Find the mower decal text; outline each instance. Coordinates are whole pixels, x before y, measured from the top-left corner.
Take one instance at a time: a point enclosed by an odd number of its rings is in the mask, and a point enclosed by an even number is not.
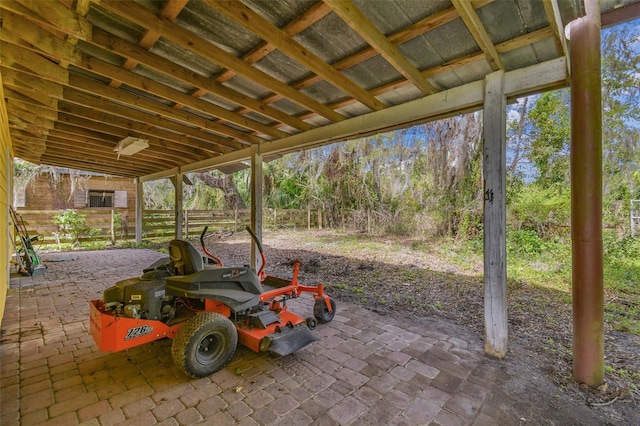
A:
[[[142,300],[142,295],[140,294],[132,294],[130,298],[131,301],[138,301]]]
[[[153,329],[154,329],[152,326],[148,325],[142,325],[129,329],[127,333],[127,334],[124,339],[125,341],[128,340],[144,336],[152,333]]]
[[[227,278],[236,278],[240,276],[245,274],[248,271],[244,270],[235,270],[235,269],[230,272],[226,274],[223,274],[222,277],[226,279]]]

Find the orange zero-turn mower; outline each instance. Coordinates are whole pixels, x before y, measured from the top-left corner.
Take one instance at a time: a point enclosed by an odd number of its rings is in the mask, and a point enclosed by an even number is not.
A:
[[[104,291],[103,299],[90,301],[90,333],[102,351],[120,351],[167,337],[172,338],[172,357],[177,366],[191,377],[204,377],[222,369],[231,359],[239,342],[255,352],[273,352],[280,355],[288,355],[319,339],[311,332],[318,323],[329,323],[336,313],[336,303],[324,293],[323,285],[308,286],[298,283],[299,262],[295,262],[291,281],[264,274],[265,257],[260,243],[251,229],[246,227],[259,249],[262,262],[258,272],[249,267],[225,267],[219,259],[209,253],[204,242],[205,227],[200,238],[206,261],[188,241],[174,240],[169,243],[169,258],[161,259],[145,269],[141,277],[122,280]],[[298,297],[304,292],[312,293],[315,300],[313,317],[304,319],[287,310],[286,301]]]

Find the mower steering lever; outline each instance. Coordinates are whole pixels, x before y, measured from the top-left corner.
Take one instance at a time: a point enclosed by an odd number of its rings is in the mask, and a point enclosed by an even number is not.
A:
[[[218,266],[222,267],[224,266],[222,260],[219,258],[210,253],[207,249],[204,241],[204,237],[208,229],[208,226],[204,226],[202,233],[200,235],[200,240],[201,246],[203,251],[206,256],[214,261]]]

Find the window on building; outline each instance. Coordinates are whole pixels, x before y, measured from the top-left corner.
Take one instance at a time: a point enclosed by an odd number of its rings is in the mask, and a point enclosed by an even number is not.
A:
[[[88,194],[89,204],[89,208],[108,207],[114,207],[114,191],[102,191],[90,190]]]

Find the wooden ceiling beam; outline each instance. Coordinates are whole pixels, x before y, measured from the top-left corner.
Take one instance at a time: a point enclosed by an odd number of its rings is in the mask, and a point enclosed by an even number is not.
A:
[[[22,99],[29,99],[38,104],[53,109],[57,109],[58,99],[57,97],[51,96],[47,97],[47,92],[42,90],[41,87],[45,87],[50,85],[49,82],[42,81],[33,86],[29,86],[28,83],[31,79],[23,80],[22,77],[16,78],[9,73],[15,71],[0,65],[0,72],[2,72],[3,78],[3,82],[5,86],[5,97],[13,97],[12,93],[16,93],[22,97]]]
[[[28,142],[25,147],[30,157],[39,159],[47,148],[47,143],[46,136],[37,135],[27,131],[21,130],[12,130],[11,135],[11,139],[17,142],[21,140],[29,141]],[[17,146],[21,144],[16,144]],[[25,160],[27,159],[23,158]]]
[[[47,141],[54,140],[65,143],[69,146],[88,148],[94,149],[98,153],[115,162],[118,158],[118,153],[113,150],[115,144],[111,143],[107,140],[95,139],[95,131],[93,137],[91,132],[73,126],[58,124],[55,129],[50,130],[47,136]],[[161,166],[164,164],[178,165],[187,163],[190,161],[179,161],[177,155],[166,158],[170,153],[156,152],[146,149],[135,154],[131,159],[140,163]]]
[[[373,111],[383,109],[387,106],[364,89],[328,64],[310,50],[298,43],[295,39],[247,6],[240,2],[231,0],[205,0],[210,6],[240,25],[269,43],[288,56],[304,66],[346,94],[356,99]]]
[[[108,134],[103,131],[84,127],[76,124],[60,121],[56,121],[54,128],[50,131],[49,135],[53,135],[53,131],[64,132],[70,135],[93,140],[97,144],[99,144],[112,153],[114,158],[118,156],[114,149],[122,138],[111,134]],[[175,159],[181,158],[193,161],[199,160],[201,157],[192,152],[179,151],[175,149],[160,145],[157,140],[148,139],[149,143],[149,147],[135,155],[145,158],[153,158],[161,160],[165,158],[169,162],[174,162],[179,165],[181,162]]]
[[[515,38],[496,45],[494,46],[499,53],[505,53],[549,38],[553,36],[550,28],[547,27]],[[452,71],[463,67],[471,63],[480,61],[485,59],[485,54],[479,51],[455,59],[429,69],[424,70],[421,72],[426,79],[443,73]],[[411,84],[405,79],[400,79],[377,87],[370,91],[377,96]],[[330,107],[337,109],[352,104],[352,100],[348,99],[334,103]]]
[[[38,25],[72,36],[76,39],[86,40],[91,38],[91,34],[92,26],[87,20],[79,16],[73,11],[57,1],[23,0],[18,1],[12,0],[2,0],[0,3],[0,8],[21,16],[32,21]]]
[[[602,13],[601,18],[602,29],[628,22],[640,18],[640,1],[635,1],[635,2],[627,4],[604,13]]]
[[[87,141],[80,143],[69,144],[68,136],[62,132],[51,135],[47,138],[47,147],[54,148],[64,154],[72,158],[82,159],[87,156],[93,157],[105,162],[110,162],[114,164],[125,165],[132,167],[139,165],[148,169],[160,167],[166,167],[166,162],[153,158],[144,158],[137,154],[133,156],[120,156],[120,160],[113,151],[105,150],[103,147],[97,146],[91,141]]]
[[[107,9],[140,26],[151,29],[159,33],[165,38],[181,47],[225,68],[230,69],[243,77],[260,85],[269,90],[276,92],[332,121],[343,121],[345,117],[319,102],[293,89],[286,84],[251,66],[212,43],[162,17],[158,17],[142,6],[132,1],[126,0],[102,0],[100,4]]]
[[[220,147],[237,149],[243,146],[232,140],[228,139],[178,123],[157,115],[150,115],[143,111],[93,96],[84,92],[69,88],[65,88],[64,96],[64,100],[77,105],[98,110],[111,115],[126,119],[134,120],[147,125],[175,132],[181,135],[187,135],[186,140],[190,137],[193,145],[203,149],[215,152],[220,150]]]
[[[556,48],[557,53],[567,59],[567,68],[570,73],[570,57],[565,36],[564,28],[557,0],[543,0],[543,4],[549,25],[549,27],[553,34],[553,38]]]
[[[27,47],[32,49],[37,53],[42,52],[57,60],[64,60],[73,63],[79,62],[81,58],[81,52],[73,45],[55,36],[55,35],[25,18],[8,11],[3,11],[2,16],[2,31],[0,31],[0,39],[15,43],[18,38],[31,46]]]
[[[390,64],[425,95],[433,94],[437,91],[435,87],[428,82],[420,73],[419,71],[387,38],[350,0],[322,0],[331,7],[333,11],[367,42],[376,51]]]
[[[68,71],[60,66],[56,63],[30,50],[2,41],[0,44],[0,49],[2,60],[2,66],[11,67],[20,67],[30,71],[39,76],[43,77],[47,80],[53,81],[64,84],[68,84]]]
[[[7,105],[7,110],[9,121],[10,122],[13,120],[19,120],[40,126],[41,127],[46,127],[50,128],[53,126],[54,120],[47,119],[39,116],[36,114],[26,110],[19,108],[14,105]]]
[[[190,85],[196,87],[196,92],[203,91],[249,109],[268,118],[285,124],[295,129],[304,130],[309,130],[314,127],[279,110],[262,103],[258,100],[249,97],[224,86],[213,80],[156,55],[104,31],[96,28],[94,31],[93,38],[90,42],[95,46],[128,59],[133,59],[146,67]]]
[[[150,146],[149,149],[164,153],[168,155],[179,155],[197,158],[208,157],[212,156],[199,149],[175,144],[166,140],[147,135],[132,134],[128,131],[112,125],[75,116],[61,113],[58,119],[58,123],[64,123],[89,130],[98,132],[116,137],[119,141],[129,136],[140,137],[149,141]]]
[[[67,158],[80,161],[87,159],[93,159],[98,160],[115,168],[122,167],[133,170],[139,169],[142,171],[152,171],[156,169],[166,167],[165,163],[158,163],[154,164],[135,158],[126,158],[122,157],[118,160],[99,150],[88,146],[74,146],[71,150],[67,141],[57,138],[50,138],[47,142],[47,151],[45,151],[45,155],[51,156],[54,151],[56,155]]]
[[[172,21],[173,21],[187,4],[188,0],[168,0],[164,5],[160,15]],[[143,37],[142,37],[138,43],[144,49],[148,50],[161,38],[161,34],[151,30],[147,30]],[[127,59],[126,63],[123,66],[124,69],[131,70],[138,64],[135,60]]]
[[[151,117],[144,113],[126,108],[101,99],[97,99],[85,93],[66,88],[63,95],[63,99],[57,104],[56,108],[48,108],[38,104],[34,99],[23,96],[11,91],[7,92],[7,105],[17,105],[25,110],[36,113],[40,116],[52,120],[58,120],[58,111],[96,121],[113,125],[129,132],[129,135],[143,137],[148,136],[161,140],[165,143],[176,144],[192,151],[202,150],[203,155],[207,156],[228,153],[231,149],[218,143],[202,139],[204,134],[194,129],[163,120],[159,117]],[[161,127],[157,127],[150,122],[150,118],[156,118],[157,123],[166,127],[171,127],[171,131]],[[188,135],[182,132],[191,130],[196,136]]]
[[[196,99],[172,89],[164,85],[154,82],[149,79],[133,74],[112,65],[103,62],[94,58],[90,58],[83,63],[78,60],[80,56],[75,47],[63,42],[52,44],[50,40],[57,40],[53,37],[47,37],[43,34],[35,34],[27,31],[26,34],[31,34],[30,41],[38,44],[39,49],[34,49],[37,53],[41,48],[44,53],[48,53],[64,46],[57,45],[66,45],[70,51],[75,53],[75,59],[66,58],[82,68],[92,69],[109,78],[124,82],[132,86],[149,92],[160,97],[167,97],[173,95],[179,98],[178,102],[206,114],[222,118],[239,126],[243,126],[254,131],[262,132],[274,138],[287,136],[287,134],[271,127],[239,115],[213,104]],[[32,69],[40,74],[44,72],[42,62],[43,58],[39,55],[32,53],[29,58],[19,58],[20,63],[34,63]],[[65,81],[65,71],[49,61],[45,61],[45,65],[53,67],[48,71],[55,79]],[[12,25],[16,30],[25,30],[24,26],[29,24],[27,20],[10,13],[10,21],[18,21],[24,25]],[[19,62],[11,57],[12,53],[15,57],[16,51],[24,54],[24,49],[18,49],[11,45],[4,49],[5,55],[9,56],[10,62]],[[6,40],[9,34],[3,30],[2,37]]]
[[[172,108],[172,107],[141,96],[126,92],[120,89],[113,88],[107,85],[83,76],[77,75],[69,75],[69,81],[71,86],[77,89],[82,90],[98,97],[102,97],[107,99],[144,110],[151,114],[157,114],[184,124],[199,127],[223,136],[230,136],[235,139],[244,141],[248,143],[260,143],[265,140],[250,134],[233,129],[200,116]]]
[[[148,170],[148,173],[154,173],[158,171],[158,168],[150,168],[142,167],[140,171],[137,166],[125,167],[118,164],[88,159],[70,159],[63,155],[57,155],[53,150],[45,153],[42,157],[42,163],[58,167],[71,168],[78,170],[83,170],[110,175],[115,175],[125,177],[137,177],[141,171]]]
[[[99,59],[91,57],[87,57],[83,62],[82,67],[105,77],[117,80],[137,89],[188,107],[201,112],[201,113],[216,117],[244,128],[265,134],[274,138],[278,138],[287,136],[287,134],[269,126],[240,115],[211,103],[202,100],[183,93],[145,77],[107,63]]]
[[[225,146],[217,145],[216,150],[212,150],[211,144],[185,135],[173,132],[143,123],[109,114],[101,110],[93,109],[81,105],[70,103],[62,100],[59,104],[59,111],[69,115],[79,117],[114,126],[129,132],[131,136],[138,135],[143,138],[147,136],[158,138],[164,140],[173,144],[199,150],[217,155],[223,153],[231,152],[233,150]]]
[[[500,56],[496,50],[493,43],[490,38],[477,13],[471,4],[465,0],[451,0],[452,4],[458,11],[461,18],[474,39],[480,48],[484,53],[488,62],[492,69],[497,70],[499,69],[504,70],[504,65]]]
[[[323,1],[318,1],[297,18],[283,27],[282,30],[290,36],[295,36],[315,23],[331,12],[331,10]],[[242,60],[249,64],[254,64],[276,49],[273,45],[263,40],[253,49],[248,53],[242,57]],[[225,70],[214,79],[221,83],[229,80],[237,74],[230,70]]]
[[[27,46],[36,52],[42,51],[53,57],[69,63],[80,64],[78,51],[74,43],[67,43],[62,40],[53,42],[58,38],[44,36],[47,32],[30,23],[38,19],[38,16],[32,16],[30,20],[14,13],[10,9],[4,13],[10,16],[9,28],[15,29],[21,35],[19,39],[4,27],[0,34],[3,38],[16,44],[20,42],[27,43],[24,39],[36,44],[37,48]],[[252,99],[241,95],[230,89],[224,88],[219,94],[217,90],[210,90],[211,84],[206,84],[204,90],[227,99],[233,102],[246,101],[246,107],[275,120],[284,122],[296,129],[307,130],[313,127],[272,108],[267,107]],[[167,17],[176,18],[172,15],[179,11],[180,7],[184,7],[185,0],[176,0],[165,4],[171,10]],[[132,68],[139,63],[145,65],[144,61],[138,61],[136,58],[125,58]],[[278,134],[279,138],[287,134],[279,134],[276,128],[271,131]],[[38,24],[47,25],[39,20]],[[267,134],[268,130],[263,129],[263,133]],[[201,78],[200,82],[208,79]],[[112,86],[120,86],[116,79],[117,84]]]
[[[74,75],[70,75],[69,71],[35,53],[17,47],[17,46],[2,42],[2,55],[10,65],[16,64],[29,70],[46,80],[51,80],[66,86],[70,85],[110,99],[144,108],[151,113],[165,116],[180,122],[198,126],[216,133],[250,143],[260,143],[265,140],[249,133],[240,131],[207,118],[172,108],[157,101],[140,97],[94,81],[86,77]],[[126,78],[135,84],[144,86],[144,82],[125,75],[126,71],[108,64],[100,65],[97,61],[93,61],[94,66],[102,69],[110,67],[111,72],[120,72],[120,78]],[[168,88],[148,80],[149,85],[166,95],[172,91]],[[212,104],[211,108],[220,114],[221,107],[216,110],[216,106]],[[249,121],[253,124],[258,122],[244,118],[245,126]],[[280,136],[285,134],[277,131]],[[202,110],[203,104],[198,104]],[[192,103],[193,99],[186,99]]]
[[[19,108],[37,115],[38,116],[49,120],[56,121],[58,114],[56,110],[50,109],[43,106],[38,105],[32,101],[31,102],[18,99],[12,96],[11,97],[7,96],[5,100],[7,107]]]
[[[88,78],[72,75],[70,78],[72,86],[89,91],[93,95],[97,94],[101,96],[105,96],[110,95],[110,99],[140,107],[145,107],[152,112],[180,120],[185,124],[193,124],[188,121],[192,115],[187,113],[182,113],[182,116],[176,117],[178,111],[166,106],[162,108],[161,104],[126,93],[118,89],[111,88],[105,85],[92,81]],[[43,96],[52,96],[58,99],[65,99],[64,86],[58,85],[52,82],[44,80],[35,76],[12,69],[4,69],[4,75],[8,75],[7,84],[11,85],[15,78],[19,79],[23,85],[38,88]],[[206,119],[194,116],[194,119],[200,124],[206,124]],[[92,98],[85,101],[88,106],[95,102]],[[216,139],[216,143],[223,143],[223,139]],[[141,117],[143,121],[148,119],[148,117]],[[184,127],[179,130],[187,129]]]
[[[427,17],[413,25],[390,35],[387,40],[395,46],[401,44],[426,33],[450,22],[460,17],[458,12],[454,7],[450,7]],[[373,47],[368,46],[356,53],[337,62],[331,65],[337,70],[342,71],[346,70],[358,65],[363,62],[376,56],[378,53]],[[318,75],[311,75],[291,84],[292,87],[298,90],[308,87],[322,80]],[[471,3],[476,9],[496,0],[478,0]],[[283,97],[276,94],[263,99],[263,102],[274,102]],[[340,101],[340,104],[353,104],[350,100]],[[380,94],[375,89],[370,92],[376,96]],[[335,103],[330,106],[335,109]],[[307,113],[301,117],[308,117]]]

